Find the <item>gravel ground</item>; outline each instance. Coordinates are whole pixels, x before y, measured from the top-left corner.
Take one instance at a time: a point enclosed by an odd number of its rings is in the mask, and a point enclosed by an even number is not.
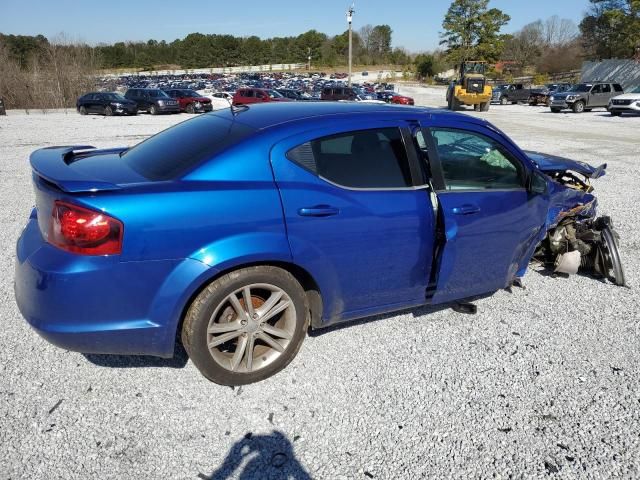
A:
[[[27,154],[42,146],[83,142],[101,147],[133,144],[153,133],[188,116],[117,118],[81,117],[73,112],[25,113],[12,111],[0,120],[0,249],[0,312],[3,324],[0,342],[0,479],[90,478],[112,479],[281,478],[362,479],[559,476],[565,478],[640,477],[640,297],[637,292],[640,252],[640,188],[640,117],[610,118],[603,112],[554,115],[542,107],[494,106],[484,115],[524,147],[596,163],[609,162],[608,175],[596,182],[602,213],[612,215],[621,235],[621,249],[630,288],[620,288],[585,277],[559,278],[531,270],[525,278],[526,290],[502,291],[479,302],[478,316],[466,316],[447,309],[422,309],[360,322],[309,337],[295,361],[280,374],[262,383],[235,389],[209,384],[183,355],[171,360],[129,357],[85,356],[53,347],[33,333],[21,317],[14,302],[12,284],[15,242],[34,202]],[[402,92],[414,96],[419,104],[442,106],[444,90],[405,87]]]

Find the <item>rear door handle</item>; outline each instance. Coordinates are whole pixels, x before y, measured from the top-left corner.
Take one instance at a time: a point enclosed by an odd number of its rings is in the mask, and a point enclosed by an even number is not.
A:
[[[319,206],[300,208],[297,213],[301,216],[318,217],[326,217],[331,216],[338,215],[340,212],[338,208],[325,205],[319,205]]]
[[[463,205],[458,207],[454,207],[452,210],[454,214],[459,215],[468,215],[478,213],[480,212],[480,208],[476,205],[468,204]]]

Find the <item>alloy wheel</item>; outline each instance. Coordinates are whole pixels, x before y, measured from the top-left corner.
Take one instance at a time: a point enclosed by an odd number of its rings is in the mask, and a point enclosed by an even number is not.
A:
[[[242,373],[250,373],[261,369],[274,362],[286,350],[294,335],[296,327],[296,313],[294,303],[284,290],[271,284],[253,284],[242,287],[230,294],[218,305],[210,319],[207,330],[207,345],[210,355],[218,365],[231,372]]]

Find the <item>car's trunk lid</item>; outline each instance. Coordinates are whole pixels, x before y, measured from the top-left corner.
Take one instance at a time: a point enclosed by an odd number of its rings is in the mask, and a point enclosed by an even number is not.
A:
[[[149,181],[130,168],[126,163],[121,160],[120,154],[127,149],[121,148],[106,150],[95,150],[95,147],[83,145],[42,148],[36,151],[30,156],[30,161],[34,174],[63,191],[69,193],[95,192],[119,190],[125,185]]]

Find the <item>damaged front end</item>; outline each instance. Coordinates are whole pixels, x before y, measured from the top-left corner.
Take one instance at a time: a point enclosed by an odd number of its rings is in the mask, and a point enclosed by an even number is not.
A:
[[[533,152],[525,152],[544,174],[553,180],[549,186],[550,206],[546,224],[547,234],[534,253],[533,259],[556,272],[568,274],[575,274],[579,272],[606,279],[619,286],[625,286],[624,272],[620,259],[618,248],[618,236],[609,217],[596,217],[597,199],[592,195],[593,189],[589,181],[602,177],[605,173],[606,163],[596,168],[584,163]]]

